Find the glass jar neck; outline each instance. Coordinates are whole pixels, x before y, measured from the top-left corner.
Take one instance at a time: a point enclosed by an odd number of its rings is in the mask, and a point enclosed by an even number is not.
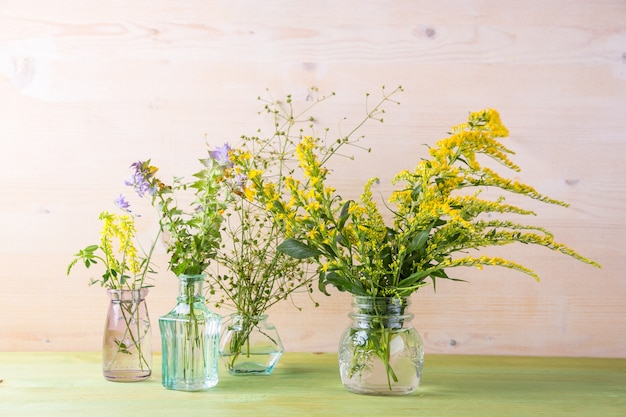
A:
[[[136,303],[144,300],[147,295],[149,291],[147,287],[134,290],[126,290],[108,289],[107,293],[110,298],[112,302],[127,302]]]
[[[178,276],[179,282],[179,292],[178,301],[181,303],[185,303],[189,304],[197,302],[204,302],[205,298],[203,292],[203,286],[205,278],[205,274],[191,275],[186,275],[182,274]]]
[[[233,326],[238,326],[249,325],[251,324],[256,326],[256,325],[267,320],[268,316],[267,314],[249,315],[244,314],[240,313],[233,313],[230,317]]]
[[[352,319],[354,327],[367,329],[376,328],[402,328],[405,322],[409,322],[415,316],[408,312],[408,308],[411,303],[409,298],[405,297],[381,297],[359,296],[353,296],[352,303],[352,312],[348,315]]]

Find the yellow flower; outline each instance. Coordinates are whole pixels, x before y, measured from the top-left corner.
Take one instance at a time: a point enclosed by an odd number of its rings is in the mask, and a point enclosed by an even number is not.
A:
[[[255,169],[251,169],[248,173],[248,177],[251,181],[255,181],[254,180],[261,177],[263,171]]]
[[[320,210],[321,206],[320,201],[314,200],[310,202],[305,206],[305,210],[310,211],[308,212]]]
[[[244,187],[244,194],[247,199],[251,202],[253,202],[256,195],[256,187],[253,185],[249,186],[251,187]]]
[[[122,215],[118,216],[107,212],[102,212],[100,218],[103,222],[103,227],[101,231],[101,246],[110,269],[114,269],[121,273],[126,272],[119,270],[127,267],[134,275],[140,271],[140,266],[137,255],[137,250],[134,244],[134,240],[136,232],[133,218],[128,215]],[[121,262],[115,257],[113,245],[113,239],[117,239],[118,243],[118,253],[122,256]]]
[[[245,151],[238,154],[238,159],[241,161],[246,161],[250,159],[251,157],[251,156],[250,152]]]
[[[482,112],[472,113],[472,115],[481,116],[485,117],[488,121],[487,122],[487,126],[492,133],[496,137],[505,137],[509,135],[508,129],[502,124],[501,119],[499,114],[496,110],[492,109],[487,110]]]
[[[399,206],[406,205],[410,203],[411,199],[412,190],[408,190],[395,191],[394,190],[388,200],[391,203],[395,203],[399,205]]]

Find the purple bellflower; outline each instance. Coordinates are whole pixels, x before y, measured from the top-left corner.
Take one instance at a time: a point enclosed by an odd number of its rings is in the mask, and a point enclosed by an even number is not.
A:
[[[149,183],[150,176],[154,174],[150,169],[149,163],[147,162],[138,161],[132,164],[131,166],[134,170],[129,180],[125,180],[125,185],[133,187],[139,197],[144,197],[145,194],[154,195],[156,189]]]
[[[226,143],[219,147],[214,150],[209,152],[210,157],[216,161],[220,166],[225,167],[232,167],[233,164],[229,157],[229,153],[231,150],[230,144]]]
[[[130,212],[130,204],[122,194],[119,195],[119,196],[114,202],[117,207],[125,211]]]

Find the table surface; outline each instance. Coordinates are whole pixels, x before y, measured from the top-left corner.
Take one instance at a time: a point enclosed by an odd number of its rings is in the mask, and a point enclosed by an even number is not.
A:
[[[220,382],[216,387],[200,392],[184,392],[165,390],[160,383],[160,356],[154,356],[154,375],[147,381],[135,383],[115,383],[106,381],[101,374],[100,354],[94,353],[37,352],[0,352],[0,417],[39,416],[79,416],[83,417],[116,416],[223,416],[230,415],[269,416],[435,416],[603,416],[626,416],[626,359],[476,356],[427,355],[419,392],[403,397],[381,397],[352,394],[344,389],[339,378],[336,354],[286,353],[271,376],[232,376],[220,367]]]

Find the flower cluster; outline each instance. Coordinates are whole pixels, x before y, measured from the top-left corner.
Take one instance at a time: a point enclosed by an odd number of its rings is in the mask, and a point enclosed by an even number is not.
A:
[[[219,307],[231,307],[248,322],[264,313],[273,305],[289,298],[296,292],[312,293],[314,276],[308,269],[306,264],[277,250],[278,246],[285,238],[281,225],[275,222],[271,213],[259,198],[272,192],[273,187],[282,188],[285,173],[294,169],[290,165],[294,159],[297,137],[293,132],[300,124],[310,122],[305,114],[308,109],[298,114],[294,109],[288,96],[285,109],[280,101],[266,101],[265,110],[273,119],[273,132],[266,137],[260,135],[255,137],[243,136],[241,144],[221,157],[231,168],[231,174],[225,182],[231,191],[232,198],[231,203],[224,213],[225,221],[222,228],[223,242],[216,256],[216,267],[209,271],[208,281],[211,295],[218,295],[215,304]],[[279,183],[267,182],[259,189],[259,179],[267,177],[275,178]],[[315,103],[323,102],[327,97],[321,97]]]
[[[90,268],[94,264],[102,262],[105,268],[103,275],[100,279],[91,279],[90,284],[100,283],[101,286],[114,290],[137,290],[145,286],[145,281],[149,273],[153,272],[150,267],[150,260],[154,244],[151,248],[149,254],[140,257],[136,244],[136,235],[135,218],[129,214],[116,215],[105,211],[100,214],[99,218],[103,223],[99,245],[90,245],[76,253],[67,270],[67,275],[78,261],[82,261],[86,268]],[[128,209],[128,204],[119,204],[119,198],[115,205]]]
[[[228,158],[230,147],[226,144],[210,152],[208,158],[199,160],[204,168],[194,174],[194,180],[188,183],[179,178],[174,178],[172,184],[166,184],[157,177],[158,167],[151,165],[151,160],[134,162],[131,166],[133,172],[126,184],[134,189],[138,196],[151,198],[151,203],[157,210],[159,214],[160,229],[165,235],[169,260],[169,269],[177,275],[195,275],[204,273],[215,255],[221,241],[220,227],[224,219],[223,215],[231,196],[229,188],[224,185],[226,180],[231,176],[231,164]],[[193,200],[187,208],[179,208],[179,194],[184,194],[190,190]]]
[[[387,225],[373,198],[371,188],[379,181],[376,177],[368,181],[359,201],[344,201],[333,188],[326,185],[328,170],[323,166],[325,151],[318,138],[304,137],[298,145],[296,155],[302,177],[300,181],[289,175],[285,176],[283,189],[262,177],[256,177],[254,184],[260,200],[282,226],[287,236],[278,249],[297,259],[311,259],[318,263],[320,275],[320,288],[324,291],[329,284],[355,295],[405,297],[430,282],[435,283],[437,278],[452,279],[446,272],[451,267],[495,265],[514,269],[538,278],[536,273],[520,264],[499,257],[479,256],[453,256],[460,252],[518,242],[544,246],[595,266],[599,265],[553,239],[553,235],[543,228],[505,220],[491,219],[484,214],[495,213],[531,215],[532,211],[505,203],[505,199],[487,200],[480,197],[481,190],[487,187],[496,187],[508,192],[520,194],[545,203],[566,206],[563,202],[553,200],[527,185],[503,177],[478,162],[477,156],[481,154],[497,161],[510,169],[520,170],[506,155],[512,153],[497,140],[508,135],[496,111],[490,109],[472,113],[467,123],[455,127],[449,137],[440,141],[430,151],[431,158],[420,162],[414,170],[399,172],[393,182],[399,187],[390,195],[389,204],[393,204],[393,225]],[[475,194],[458,191],[475,189]]]
[[[402,89],[398,88],[387,94],[383,88],[383,98],[368,111],[363,119],[346,135],[334,140],[313,139],[313,136],[305,135],[306,129],[315,135],[314,118],[309,114],[313,106],[325,101],[328,97],[318,98],[312,105],[301,112],[294,112],[290,96],[283,102],[271,102],[266,105],[267,112],[274,117],[274,134],[267,138],[253,137],[245,137],[243,146],[232,151],[232,159],[235,169],[245,180],[241,193],[249,205],[264,212],[264,224],[270,225],[274,257],[285,257],[281,262],[285,265],[289,262],[296,265],[313,252],[308,250],[295,254],[279,250],[285,239],[293,236],[295,230],[299,230],[306,224],[308,239],[333,240],[321,219],[327,217],[323,210],[326,202],[333,198],[334,189],[324,185],[328,169],[324,166],[333,156],[337,155],[340,148],[347,145],[355,145],[358,140],[353,138],[357,130],[368,120],[377,120],[384,111],[384,103],[393,102],[392,96]],[[295,177],[298,162],[304,174],[306,188],[301,180]],[[305,284],[310,290],[312,275],[307,274],[307,281],[301,280],[299,284]]]

